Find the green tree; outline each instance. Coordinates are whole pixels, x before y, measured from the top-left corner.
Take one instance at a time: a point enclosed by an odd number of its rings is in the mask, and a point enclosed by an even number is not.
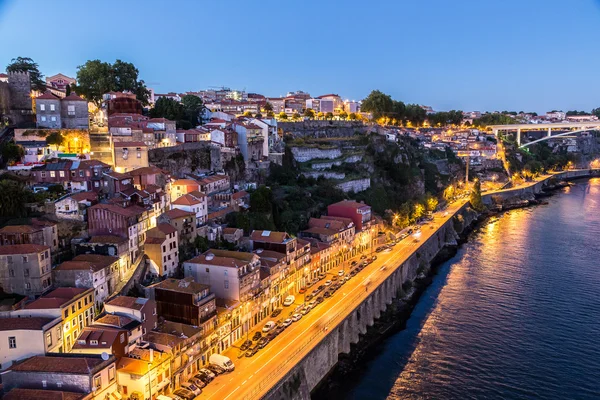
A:
[[[317,119],[322,120],[324,119],[325,115],[323,112],[319,112],[317,115]]]
[[[345,120],[348,118],[348,114],[344,111],[341,111],[338,116],[340,119]]]
[[[20,161],[24,155],[24,151],[22,147],[18,145],[11,141],[5,141],[2,145],[0,152],[4,164],[7,164]]]
[[[273,111],[268,111],[266,112],[267,118],[271,118],[271,119],[275,117],[275,115]]]
[[[596,108],[591,111],[591,114],[596,116],[596,117],[600,118],[600,108]]]
[[[65,89],[66,96],[69,96],[71,94],[72,90],[72,88],[70,84],[66,86],[66,91]]]
[[[253,116],[252,112],[248,111],[247,111],[243,113],[244,118],[245,117],[252,118]]]
[[[23,185],[18,182],[9,180],[2,180],[0,183],[0,217],[7,218],[16,218],[23,217],[27,215],[25,204],[31,197],[31,192],[26,191],[23,186]]]
[[[422,217],[425,213],[425,209],[426,210],[424,205],[420,203],[415,203],[413,209],[412,216],[412,220],[415,221]]]
[[[425,204],[426,206],[427,211],[433,212],[436,210],[439,203],[438,199],[436,197],[429,194],[430,195],[427,195]]]
[[[400,120],[400,121],[405,119],[406,113],[406,106],[402,101],[398,101],[394,100],[393,102],[392,111],[392,115],[395,119]]]
[[[10,63],[6,67],[6,72],[28,72],[30,77],[31,84],[31,88],[42,93],[46,91],[46,84],[43,75],[39,72],[38,64],[28,57],[18,57],[12,59]]]
[[[325,115],[325,119],[329,120],[333,119],[334,116],[332,112],[327,112]]]
[[[263,117],[261,113],[257,113],[254,117],[257,119],[262,119]]]
[[[298,112],[294,112],[292,116],[292,118],[294,121],[298,121],[301,117],[301,116]]]
[[[287,120],[288,118],[287,114],[285,112],[281,112],[278,114],[278,118],[282,120]]]
[[[85,64],[78,66],[77,77],[77,84],[74,90],[81,95],[98,106],[102,103],[102,95],[111,91],[128,91],[134,93],[137,99],[145,105],[148,104],[149,93],[144,81],[138,79],[139,70],[132,63],[124,62],[120,60],[116,60],[114,64],[97,60],[88,60]]]
[[[56,146],[56,150],[58,151],[59,147],[64,143],[65,139],[63,135],[62,135],[60,131],[52,131],[46,138],[46,143],[51,146],[52,145]]]
[[[314,119],[316,115],[316,114],[314,110],[310,108],[307,108],[304,112],[304,116],[310,119]]]
[[[273,209],[273,195],[271,189],[263,185],[262,184],[259,188],[250,194],[250,208],[253,213],[271,213]]]
[[[262,108],[262,109],[268,113],[269,112],[273,112],[273,107],[271,103],[270,102],[266,102]]]
[[[425,120],[427,116],[426,112],[420,105],[414,104],[410,104],[406,106],[405,115],[405,120],[411,122],[414,126],[418,126],[422,125]]]
[[[477,211],[482,211],[486,208],[485,207],[482,200],[481,191],[481,185],[479,179],[476,179],[474,182],[473,187],[471,191],[470,198],[470,203],[473,209]]]
[[[363,101],[361,105],[361,110],[372,114],[374,119],[378,119],[383,116],[386,116],[393,112],[394,104],[392,98],[388,95],[378,90],[373,90]]]
[[[189,121],[192,126],[195,127],[202,124],[202,116],[206,108],[201,98],[197,96],[193,95],[184,95],[181,102],[183,106],[184,114],[186,120]]]
[[[156,101],[155,105],[149,112],[149,116],[152,118],[165,118],[174,121],[176,121],[178,125],[181,125],[181,121],[184,120],[186,114],[185,111],[184,105],[171,98],[161,97]]]
[[[355,113],[351,113],[348,115],[348,119],[352,121],[356,120],[357,118],[357,114]]]

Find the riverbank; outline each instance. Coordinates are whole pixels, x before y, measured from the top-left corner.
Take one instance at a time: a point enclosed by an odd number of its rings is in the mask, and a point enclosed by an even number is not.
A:
[[[428,265],[422,266],[417,277],[414,281],[405,283],[392,302],[381,315],[366,331],[356,344],[352,344],[350,352],[339,355],[338,363],[316,387],[311,394],[311,398],[317,400],[339,397],[348,389],[346,383],[359,378],[366,367],[367,362],[377,356],[382,350],[382,345],[386,339],[404,329],[406,324],[423,293],[432,282],[437,273],[439,266],[454,256],[460,246],[467,241],[471,232],[491,217],[512,209],[532,206],[546,203],[542,199],[569,185],[566,180],[583,178],[584,173],[571,176],[548,176],[538,182],[532,182],[527,186],[510,189],[503,192],[514,194],[494,198],[495,193],[488,194],[488,206],[495,205],[482,213],[477,213],[466,225],[462,214],[457,213],[454,223],[457,236],[456,244],[448,244],[443,247]],[[595,175],[590,173],[587,177]],[[539,185],[539,190],[534,189]]]

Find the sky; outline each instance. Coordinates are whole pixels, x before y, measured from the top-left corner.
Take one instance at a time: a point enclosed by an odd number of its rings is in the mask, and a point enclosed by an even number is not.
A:
[[[90,58],[113,62],[116,58],[134,63],[148,86],[159,92],[182,92],[222,86],[273,96],[285,95],[289,91],[303,90],[314,96],[336,92],[345,99],[360,100],[375,88],[389,94],[396,100],[433,106],[435,110],[524,111],[544,112],[554,109],[587,111],[600,106],[600,48],[600,0],[344,0],[306,0],[302,2],[217,0],[167,1],[103,0],[99,2],[83,1],[0,0],[0,70],[17,56],[34,58],[44,76],[60,73],[75,77],[78,66]]]

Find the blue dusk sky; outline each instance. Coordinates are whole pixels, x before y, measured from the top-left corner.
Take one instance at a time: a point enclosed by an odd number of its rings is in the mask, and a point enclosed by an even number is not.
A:
[[[379,89],[402,101],[430,105],[437,109],[538,111],[544,112],[554,108],[588,110],[600,106],[600,50],[600,0],[388,0],[358,1],[307,0],[302,2],[217,0],[169,1],[104,0],[100,1],[32,1],[0,0],[0,71],[14,56],[32,57],[46,76],[60,72],[75,77],[77,67],[89,59],[112,61],[120,59],[134,63],[140,71],[140,77],[157,92],[181,92],[222,85],[272,96],[285,95],[288,91],[303,90],[315,95],[338,93],[344,98],[360,100],[373,89]]]

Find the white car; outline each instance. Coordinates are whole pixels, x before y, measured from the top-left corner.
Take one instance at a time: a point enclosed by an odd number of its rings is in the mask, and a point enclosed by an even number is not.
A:
[[[286,297],[283,303],[284,306],[289,306],[293,304],[295,300],[295,296],[291,295],[290,295]]]
[[[282,326],[287,327],[291,325],[293,321],[291,318],[289,318],[287,319],[282,322]]]
[[[327,280],[325,283],[325,286],[329,286],[333,283],[332,282],[331,280]]]
[[[340,277],[344,275],[344,270],[340,270],[339,272],[338,270],[338,276],[340,276]]]
[[[292,319],[293,322],[297,322],[298,321],[302,318],[302,314],[298,313],[294,313],[296,314],[293,314],[291,319]]]
[[[266,333],[267,332],[271,331],[272,329],[276,327],[276,323],[272,321],[268,321],[264,326],[262,330],[262,331]]]
[[[206,368],[202,368],[197,372],[200,372],[208,376],[212,379],[216,378],[215,377],[215,374],[213,372]]]

